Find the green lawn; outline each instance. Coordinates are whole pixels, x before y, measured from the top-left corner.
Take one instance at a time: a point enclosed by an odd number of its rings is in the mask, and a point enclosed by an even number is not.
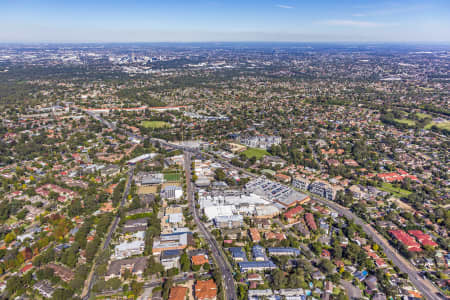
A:
[[[440,129],[445,129],[449,131],[450,131],[450,122],[444,122],[438,123],[432,122],[428,124],[425,127],[425,129],[429,129],[433,126],[435,126],[439,128]]]
[[[434,89],[433,88],[419,87],[421,89],[428,92],[434,91]]]
[[[143,127],[148,128],[161,128],[170,127],[170,123],[169,123],[162,121],[142,121],[141,124]]]
[[[432,116],[428,114],[422,113],[416,113],[416,115],[419,119],[432,118]]]
[[[248,148],[248,149],[242,152],[247,158],[256,157],[256,159],[259,159],[267,155],[271,155],[266,150],[257,148]]]
[[[180,181],[181,175],[178,173],[165,173],[164,175],[164,179],[167,181]]]
[[[393,120],[399,123],[404,124],[405,124],[409,126],[413,126],[415,125],[415,121],[407,119],[395,119]]]
[[[277,173],[276,172],[272,170],[268,169],[264,169],[260,172],[264,174],[269,174],[273,176]]]
[[[4,224],[11,225],[17,222],[17,218],[14,216],[10,216],[10,218],[4,222],[6,223]]]
[[[410,191],[395,187],[392,184],[383,182],[382,185],[382,187],[379,187],[379,189],[384,191],[392,193],[394,196],[399,197],[406,197],[412,193]]]
[[[140,218],[151,217],[152,215],[152,213],[150,212],[146,213],[140,213],[128,216],[125,217],[126,220],[135,220]]]

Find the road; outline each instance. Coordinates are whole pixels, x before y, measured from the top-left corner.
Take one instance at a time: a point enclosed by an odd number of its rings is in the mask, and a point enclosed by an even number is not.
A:
[[[348,209],[339,205],[339,204],[323,199],[315,197],[312,197],[313,200],[328,206],[340,214],[343,215],[352,220],[363,228],[364,232],[370,236],[377,244],[381,246],[386,255],[402,272],[408,274],[410,280],[419,291],[424,295],[426,299],[433,300],[437,300],[441,299],[438,295],[438,289],[428,280],[423,278],[418,274],[418,270],[408,261],[390,245],[388,241],[370,225],[365,222],[360,218],[355,215]]]
[[[111,122],[108,121],[101,117],[101,115],[99,114],[94,113],[88,110],[77,107],[73,107],[78,110],[85,113],[91,117],[99,121],[106,126],[111,129],[114,130],[116,129],[116,125]]]
[[[417,269],[391,246],[387,240],[383,237],[371,226],[358,217],[349,210],[333,202],[324,199],[313,197],[314,200],[328,206],[334,210],[350,219],[353,219],[355,223],[361,225],[363,229],[376,243],[380,245],[388,258],[403,272],[408,274],[411,281],[418,290],[429,300],[438,300],[442,299],[438,295],[439,291],[429,280],[421,277],[418,273]],[[191,153],[200,153],[200,151],[178,145],[159,139],[150,138],[150,142],[157,142],[163,145],[172,147],[176,149],[184,150],[185,153],[186,175],[188,191],[188,199],[193,209],[194,219],[202,232],[212,246],[213,254],[218,262],[223,274],[227,293],[227,299],[236,299],[236,292],[234,286],[234,281],[230,271],[219,250],[215,240],[207,230],[199,219],[193,201],[193,192],[192,183],[190,179],[191,173],[191,166],[190,159]],[[245,170],[232,165],[226,161],[212,156],[211,154],[201,153],[220,163],[227,167],[237,169],[254,178],[256,175]],[[98,116],[95,118],[110,128],[111,123]],[[125,133],[129,136],[142,140],[146,137],[140,137],[128,132]]]
[[[166,278],[163,278],[158,280],[144,283],[143,288],[146,289],[153,289],[154,287],[158,287],[162,286],[163,283]],[[194,278],[192,275],[178,275],[172,278],[174,283],[181,283],[185,282]],[[121,288],[114,290],[107,290],[97,293],[98,296],[108,296],[115,295],[123,291],[123,290],[124,289]],[[145,300],[149,298],[145,297],[143,293],[138,299]]]
[[[312,197],[313,200],[323,204],[350,219],[354,220],[354,222],[362,227],[365,233],[369,235],[377,244],[381,246],[387,257],[404,273],[408,274],[410,280],[419,291],[424,295],[426,299],[433,300],[437,300],[442,299],[438,296],[439,290],[427,279],[423,278],[418,274],[418,270],[406,259],[392,247],[386,239],[375,229],[353,213],[350,210],[335,203],[318,197]],[[236,167],[225,161],[215,158],[214,160],[228,167],[237,169],[252,177],[256,177],[256,175],[248,172],[245,170]]]
[[[203,223],[200,219],[197,212],[194,201],[194,191],[193,184],[191,178],[191,153],[186,150],[184,159],[185,161],[186,183],[187,185],[187,194],[190,210],[194,217],[194,221],[195,221],[202,234],[208,243],[211,247],[211,251],[221,271],[223,278],[225,290],[225,295],[227,300],[233,300],[237,299],[237,298],[234,280],[231,269],[227,263],[226,258],[221,251],[220,251],[216,241],[212,236],[210,232],[206,229]]]
[[[87,285],[85,282],[85,287],[82,294],[81,299],[85,300],[89,299],[91,290],[94,284],[96,279],[95,270],[97,266],[96,259],[87,280],[88,281]],[[131,185],[133,177],[134,171],[134,166],[129,168],[128,174],[127,185],[126,185],[120,205],[119,209],[123,207],[127,199]],[[114,233],[120,220],[118,213],[114,219],[113,223],[108,232],[107,237],[104,242],[101,250],[103,251],[109,247],[109,244]]]
[[[427,299],[434,300],[442,299],[438,296],[439,290],[427,279],[423,278],[418,274],[418,270],[408,261],[390,245],[388,241],[371,226],[358,217],[348,209],[339,205],[336,203],[320,198],[312,197],[313,200],[323,204],[331,208],[340,214],[345,216],[350,219],[354,220],[354,222],[362,227],[366,234],[368,234],[376,243],[380,245],[388,258],[404,273],[408,274],[410,280],[414,285]],[[217,158],[212,158],[216,161],[228,167],[239,170],[252,177],[256,177],[256,175],[245,170],[232,165],[227,162]]]
[[[134,166],[132,166],[129,171],[128,174],[127,184],[123,195],[122,201],[121,201],[119,209],[123,207],[127,199],[130,189],[133,178],[134,172]],[[108,234],[107,238],[103,246],[102,250],[104,250],[108,247],[113,234],[115,231],[117,227],[118,223],[120,219],[119,215],[116,215],[113,225],[110,230]]]

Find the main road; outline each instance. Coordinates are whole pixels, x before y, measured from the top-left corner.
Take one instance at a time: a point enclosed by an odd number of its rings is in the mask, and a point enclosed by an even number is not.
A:
[[[348,209],[336,203],[320,198],[312,197],[313,200],[326,205],[340,214],[345,216],[349,219],[351,219],[357,224],[361,226],[365,233],[369,235],[377,244],[381,246],[386,255],[403,273],[407,273],[411,281],[420,292],[424,295],[426,299],[433,300],[437,300],[442,299],[438,296],[439,292],[438,289],[428,280],[420,276],[417,269],[412,264],[393,248],[385,238],[375,229],[353,213]]]
[[[220,251],[219,247],[216,241],[209,231],[205,227],[203,223],[200,219],[197,212],[194,201],[194,191],[193,184],[191,178],[191,152],[185,151],[184,157],[185,171],[186,175],[187,195],[190,210],[193,215],[195,221],[202,234],[208,243],[211,247],[211,251],[221,271],[223,277],[225,290],[226,300],[233,300],[237,299],[235,285],[231,269],[226,260],[222,251]]]
[[[356,224],[361,225],[363,229],[376,243],[380,245],[388,258],[403,272],[408,274],[411,281],[420,292],[429,300],[440,300],[438,289],[427,279],[420,276],[417,269],[391,246],[387,240],[383,237],[371,226],[358,217],[348,209],[330,201],[320,198],[312,197],[312,199],[331,208],[340,214],[345,216],[350,219],[354,220]],[[193,189],[191,179],[191,152],[200,153],[200,150],[194,150],[190,148],[168,142],[163,140],[150,138],[151,142],[157,142],[163,145],[173,147],[177,149],[184,150],[185,154],[185,165],[188,195],[188,200],[190,204],[195,221],[205,237],[212,247],[212,252],[223,274],[227,293],[227,300],[232,299],[236,299],[236,294],[234,282],[231,272],[222,255],[218,248],[216,241],[205,227],[198,217],[193,198]],[[256,177],[256,175],[251,173],[244,169],[239,168],[222,159],[215,157],[210,154],[202,153],[230,168],[239,170],[252,177]],[[97,119],[105,125],[111,128],[113,124],[97,116]],[[127,133],[128,136],[134,137],[143,140],[145,137],[136,136],[131,133]]]
[[[357,224],[361,226],[365,233],[371,237],[377,244],[381,246],[386,255],[403,273],[407,273],[411,281],[418,290],[424,295],[426,299],[433,300],[440,300],[439,291],[429,280],[420,276],[418,270],[413,265],[391,246],[387,240],[375,229],[353,213],[348,209],[334,202],[322,198],[314,197],[313,195],[312,199],[329,207],[349,219],[351,219]],[[252,177],[256,177],[256,175],[245,170],[232,165],[232,164],[210,155],[211,158],[220,163],[228,167],[237,169]]]

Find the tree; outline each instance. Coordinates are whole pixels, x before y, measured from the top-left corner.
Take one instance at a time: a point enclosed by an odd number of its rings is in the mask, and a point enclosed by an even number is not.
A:
[[[17,276],[12,276],[14,277],[9,278],[7,282],[6,289],[8,295],[14,295],[14,294],[23,292],[24,288],[24,286],[21,278]]]
[[[119,289],[122,283],[120,279],[118,278],[113,278],[111,279],[106,282],[107,284],[110,288],[110,289],[115,290]]]
[[[99,264],[96,270],[96,273],[101,276],[104,276],[106,273],[108,268],[108,264],[106,263],[102,263],[104,264]]]
[[[16,239],[16,236],[14,232],[10,232],[7,234],[6,235],[4,239],[5,243],[7,243],[7,244],[11,242]]]
[[[334,264],[329,260],[325,259],[322,259],[319,264],[320,269],[324,272],[328,274],[330,274],[335,268]]]
[[[76,275],[74,279],[71,281],[70,281],[69,285],[72,289],[77,290],[78,290],[83,286],[85,279],[84,277],[78,276]]]
[[[94,285],[93,287],[93,291],[95,292],[99,292],[107,289],[107,287],[105,286],[107,286],[106,282],[102,279],[101,280],[97,280]]]
[[[57,193],[53,191],[50,191],[49,196],[50,199],[56,201],[59,197],[60,195]]]
[[[72,268],[73,268],[76,266],[77,262],[77,253],[76,255],[77,250],[73,245],[65,251],[62,256],[61,261],[68,266]]]
[[[43,253],[35,258],[32,264],[38,267],[42,265],[44,265],[54,260],[55,254],[53,249],[49,249]]]
[[[342,248],[339,243],[339,242],[335,241],[337,242],[333,244],[332,255],[333,253],[333,258],[339,260],[342,258],[342,254],[343,252]]]
[[[160,263],[156,262],[153,256],[151,256],[148,260],[146,269],[145,269],[144,273],[146,276],[154,274],[161,273],[164,271],[164,267]]]
[[[283,289],[286,283],[286,279],[287,279],[284,275],[283,271],[279,270],[280,269],[276,269],[271,273],[273,287],[276,289]]]
[[[341,291],[338,296],[338,300],[349,300],[348,296],[346,295],[344,291]]]
[[[73,291],[69,289],[59,288],[55,290],[52,296],[52,299],[56,300],[60,300],[71,299],[73,294]]]
[[[135,298],[137,298],[142,292],[143,286],[143,282],[138,282],[135,280],[134,279],[131,283],[131,291],[132,291]]]
[[[374,251],[378,251],[379,249],[379,248],[378,244],[373,244],[372,248]]]
[[[75,199],[77,200],[72,201],[71,206],[70,204],[68,213],[70,217],[74,217],[79,215],[82,213],[83,207],[82,209],[82,204],[80,199]]]
[[[223,169],[219,168],[218,167],[215,171],[215,179],[218,181],[225,181],[226,177],[226,175]]]
[[[170,288],[171,288],[173,284],[173,280],[170,278],[163,283],[163,289],[162,296],[164,300],[167,300],[169,297]]]
[[[316,255],[320,255],[322,252],[322,246],[320,242],[315,242],[311,244],[311,246],[313,251]]]
[[[183,252],[183,253],[180,258],[181,268],[182,271],[184,272],[188,272],[190,269],[190,261],[188,256],[186,252]]]
[[[47,279],[47,280],[51,279],[54,275],[54,270],[50,268],[42,268],[44,269],[39,269],[36,273],[38,280],[43,280]]]
[[[98,235],[96,238],[87,244],[86,251],[86,260],[89,262],[91,262],[94,258],[97,251],[97,247],[98,247],[100,240],[99,242]]]
[[[339,284],[341,278],[340,274],[336,273],[332,273],[334,274],[330,274],[326,277],[335,284]]]
[[[132,277],[132,273],[131,270],[127,269],[125,269],[125,270],[122,276],[124,276],[122,277],[126,280]]]
[[[238,294],[239,300],[243,300],[247,299],[247,289],[246,285],[240,284],[239,283],[238,290]]]
[[[167,276],[170,277],[177,275],[179,273],[179,269],[177,268],[172,268],[168,270],[167,271]]]
[[[28,272],[22,276],[22,278],[24,285],[28,286],[28,285],[32,283],[33,277],[33,276],[32,272]]]
[[[288,279],[288,287],[291,288],[298,288],[302,287],[303,283],[304,283],[304,279],[299,276],[295,273],[291,273]]]
[[[27,215],[28,211],[27,209],[24,209],[22,210],[16,215],[17,219],[21,220],[25,219],[26,215]]]
[[[349,243],[347,247],[345,249],[345,257],[353,261],[355,261],[359,252],[359,247],[354,243]]]

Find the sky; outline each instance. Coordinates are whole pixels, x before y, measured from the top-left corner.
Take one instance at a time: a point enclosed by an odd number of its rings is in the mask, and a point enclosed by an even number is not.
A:
[[[0,0],[0,42],[193,42],[228,41],[316,42],[450,42],[450,0],[293,0],[162,0],[158,1],[144,0]]]

